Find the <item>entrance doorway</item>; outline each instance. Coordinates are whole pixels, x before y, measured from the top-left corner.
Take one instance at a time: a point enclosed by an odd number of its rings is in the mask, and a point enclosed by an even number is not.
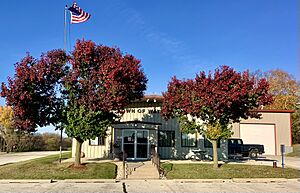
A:
[[[149,131],[147,130],[129,130],[125,129],[127,130],[123,130],[122,134],[123,138],[122,143],[122,150],[126,152],[127,154],[127,159],[133,160],[144,159],[148,159],[149,151]]]

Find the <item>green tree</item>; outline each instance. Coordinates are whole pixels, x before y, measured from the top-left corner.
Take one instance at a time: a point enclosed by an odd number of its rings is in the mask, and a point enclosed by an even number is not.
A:
[[[107,128],[110,126],[114,119],[115,115],[110,112],[94,111],[90,109],[83,106],[71,106],[74,105],[70,103],[66,111],[67,124],[65,126],[65,131],[68,136],[76,139],[75,156],[75,165],[77,166],[81,164],[80,156],[81,154],[81,148],[82,144],[85,140],[92,139],[98,136],[105,136]]]

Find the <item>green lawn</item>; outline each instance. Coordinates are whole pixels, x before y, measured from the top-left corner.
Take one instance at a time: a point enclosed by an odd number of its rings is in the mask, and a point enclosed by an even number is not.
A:
[[[78,169],[70,168],[71,163],[64,163],[60,164],[56,162],[58,158],[58,154],[45,157],[23,162],[16,163],[2,166],[0,166],[0,179],[114,179],[116,175],[116,165],[112,163],[101,163],[85,164],[86,168],[82,169]],[[71,156],[71,152],[63,154],[63,158],[67,158]]]
[[[293,147],[293,152],[286,154],[286,156],[293,157],[300,157],[300,144],[294,144]]]
[[[224,164],[219,168],[215,170],[211,164],[179,164],[163,163],[162,168],[166,171],[166,175],[168,179],[220,179],[243,178],[299,178],[300,174],[298,170],[287,168],[283,170],[280,168],[274,168],[270,166],[251,165],[233,164]]]

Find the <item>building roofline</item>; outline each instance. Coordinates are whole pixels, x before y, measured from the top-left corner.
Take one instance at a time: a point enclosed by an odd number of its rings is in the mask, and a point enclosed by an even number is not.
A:
[[[162,125],[162,123],[155,122],[151,122],[143,121],[133,120],[135,121],[126,121],[113,123],[114,125],[127,124],[140,124],[155,125]]]
[[[251,110],[254,112],[270,113],[293,113],[296,111],[294,110],[285,110],[271,109],[258,109],[256,110]]]
[[[137,102],[162,102],[164,97],[161,95],[157,95],[154,94],[150,95],[144,95],[144,97],[138,100],[135,101]],[[296,111],[294,110],[287,110],[271,109],[258,109],[254,110],[250,110],[254,112],[269,113],[293,113]]]
[[[163,96],[159,95],[144,95],[144,97],[138,100],[135,101],[137,102],[162,102],[163,100]]]

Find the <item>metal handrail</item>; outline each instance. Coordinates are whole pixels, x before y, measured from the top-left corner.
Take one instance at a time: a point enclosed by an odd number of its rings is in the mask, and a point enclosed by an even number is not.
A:
[[[127,179],[128,177],[128,165],[126,161],[127,157],[127,155],[125,151],[123,151],[122,154],[122,161],[123,173],[122,177],[123,175],[123,179]]]
[[[151,158],[152,164],[156,166],[158,172],[160,173],[160,157],[156,150],[154,149],[156,148],[151,148]]]

